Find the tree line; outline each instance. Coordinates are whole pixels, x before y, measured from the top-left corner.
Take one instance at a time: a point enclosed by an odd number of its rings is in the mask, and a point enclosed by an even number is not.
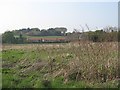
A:
[[[56,27],[56,28],[42,29],[41,30],[38,28],[25,28],[17,30],[13,30],[13,33],[16,35],[20,35],[21,34],[31,36],[64,36],[64,35],[67,30],[67,28],[61,27]]]
[[[95,42],[105,42],[106,41],[107,42],[118,41],[118,32],[116,31],[108,32],[101,30],[97,30],[94,32],[88,32],[88,40]]]
[[[16,43],[20,44],[27,43],[27,38],[24,36],[63,36],[69,41],[75,41],[84,40],[96,42],[105,42],[120,41],[120,30],[113,28],[102,29],[100,30],[90,31],[84,32],[74,31],[70,33],[71,32],[65,32],[68,30],[65,28],[50,28],[46,30],[41,30],[37,28],[28,29],[30,28],[26,29],[23,29],[10,31],[6,31],[6,32],[2,34],[2,43],[11,43],[11,44],[13,43],[18,44]]]
[[[26,42],[26,38],[22,36],[24,35],[20,34],[19,37],[15,37],[13,32],[11,31],[6,31],[6,32],[2,34],[2,43],[16,44],[22,44]]]
[[[54,28],[44,29],[40,30],[39,28],[30,28],[32,29],[28,28],[25,28],[17,30],[7,31],[6,32],[2,34],[2,43],[12,43],[10,44],[14,43],[12,44],[16,43],[14,44],[20,44],[27,43],[27,39],[26,36],[65,36],[65,34],[67,30],[67,28],[61,27],[58,27]]]
[[[81,33],[79,30],[75,29],[74,30],[72,33],[67,33],[67,39],[70,41],[79,41],[80,40],[85,41],[100,42],[107,42],[120,41],[120,29],[119,31],[117,27],[106,27],[104,28],[99,30],[89,31],[91,30],[87,31],[84,32],[84,29]]]

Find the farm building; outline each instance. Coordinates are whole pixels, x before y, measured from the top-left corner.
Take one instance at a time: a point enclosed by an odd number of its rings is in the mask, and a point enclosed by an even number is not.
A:
[[[38,43],[43,42],[41,43],[49,42],[47,43],[56,42],[67,42],[65,38],[66,37],[61,37],[63,38],[27,38],[27,42],[34,43]]]

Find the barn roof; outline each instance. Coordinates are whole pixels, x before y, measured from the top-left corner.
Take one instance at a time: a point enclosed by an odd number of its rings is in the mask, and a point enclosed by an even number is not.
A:
[[[50,40],[54,41],[59,40],[65,40],[64,36],[63,38],[28,38],[28,40],[33,40],[31,41],[38,40]]]

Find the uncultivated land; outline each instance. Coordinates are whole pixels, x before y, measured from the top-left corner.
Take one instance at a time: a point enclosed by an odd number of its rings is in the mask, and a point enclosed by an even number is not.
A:
[[[117,88],[118,86],[118,56],[118,43],[116,42],[101,42],[97,43],[89,42],[78,42],[76,43],[53,44],[16,44],[12,45],[8,44],[4,44],[2,48],[2,84],[3,88],[7,88],[5,87],[12,88],[54,88]]]

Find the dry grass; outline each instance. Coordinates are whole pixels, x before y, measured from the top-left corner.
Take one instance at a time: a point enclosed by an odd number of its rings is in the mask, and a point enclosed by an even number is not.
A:
[[[118,43],[116,42],[101,42],[97,43],[89,42],[76,42],[78,43],[60,44],[33,44],[9,45],[3,45],[3,50],[14,50],[18,49],[26,51],[33,51],[37,54],[41,53],[41,51],[43,51],[47,53],[46,56],[48,60],[48,63],[45,63],[45,61],[43,66],[39,61],[38,63],[34,63],[29,67],[23,70],[39,70],[39,72],[42,72],[44,70],[46,71],[43,77],[47,78],[52,77],[50,78],[54,79],[61,76],[64,77],[64,83],[66,83],[70,81],[70,80],[79,81],[85,80],[84,81],[95,83],[98,82],[98,83],[102,83],[118,79]],[[38,58],[40,57],[36,57],[36,59]],[[33,68],[35,69],[32,69]]]

